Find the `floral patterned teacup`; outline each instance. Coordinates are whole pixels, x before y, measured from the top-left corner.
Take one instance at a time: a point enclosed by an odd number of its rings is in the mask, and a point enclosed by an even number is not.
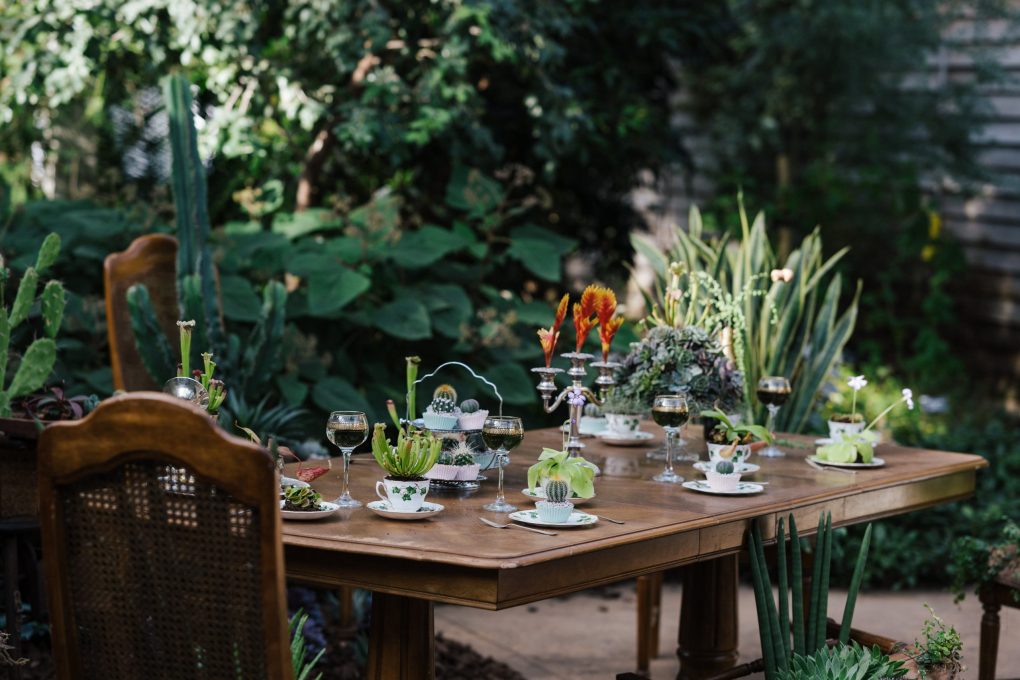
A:
[[[391,510],[398,512],[417,512],[422,506],[429,489],[429,479],[417,481],[398,480],[386,477],[376,482],[376,492],[380,499],[388,501]]]

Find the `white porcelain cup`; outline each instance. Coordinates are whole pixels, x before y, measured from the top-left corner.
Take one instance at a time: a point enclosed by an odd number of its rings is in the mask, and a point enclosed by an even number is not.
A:
[[[615,434],[627,436],[638,430],[640,419],[639,415],[610,414],[606,414],[607,423],[609,431]]]
[[[416,512],[422,507],[429,490],[429,480],[411,481],[396,480],[387,477],[376,482],[376,492],[380,499],[388,501],[391,509],[398,512]]]
[[[710,461],[713,465],[723,459],[719,453],[730,446],[725,444],[717,444],[709,442],[707,445]],[[751,453],[750,445],[737,445],[733,456],[730,460],[735,464],[746,462]]]
[[[858,434],[863,431],[866,424],[862,421],[850,423],[828,420],[829,437],[836,440],[843,433],[854,435]]]

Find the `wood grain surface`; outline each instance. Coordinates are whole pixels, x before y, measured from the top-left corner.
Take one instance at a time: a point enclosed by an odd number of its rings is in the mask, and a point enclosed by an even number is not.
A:
[[[749,519],[764,517],[766,539],[773,537],[775,521],[782,514],[793,512],[803,533],[811,533],[821,511],[832,511],[835,525],[847,525],[963,498],[973,493],[976,471],[988,464],[981,456],[881,445],[876,452],[888,465],[851,474],[813,469],[803,459],[815,450],[810,437],[782,436],[807,446],[786,448],[786,459],[751,458],[762,469],[746,479],[769,482],[764,493],[753,496],[711,496],[651,481],[663,462],[646,459],[646,451],[662,443],[662,431],[652,424],[644,426],[657,437],[643,448],[619,448],[586,438],[585,456],[604,471],[596,481],[596,499],[578,509],[625,521],[623,526],[602,521],[591,527],[560,531],[553,537],[486,527],[477,518],[506,519],[481,509],[495,496],[495,471],[489,472],[481,489],[465,497],[431,492],[428,499],[445,505],[445,512],[423,521],[403,522],[384,519],[363,508],[341,512],[320,522],[284,522],[283,536],[288,577],[322,585],[353,585],[391,594],[498,609],[740,551]],[[559,446],[561,439],[556,429],[530,431],[507,468],[507,499],[523,510],[533,505],[520,491],[526,486],[526,472],[544,446]],[[352,495],[363,502],[375,501],[374,483],[384,475],[370,456],[358,455],[351,466]],[[327,500],[339,494],[338,476],[334,472],[313,483]],[[687,448],[707,457],[698,427],[690,427]],[[677,470],[688,479],[704,478],[689,462],[677,464]]]

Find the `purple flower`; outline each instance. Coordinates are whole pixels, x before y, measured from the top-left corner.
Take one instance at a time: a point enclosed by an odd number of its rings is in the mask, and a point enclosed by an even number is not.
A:
[[[581,388],[575,387],[568,391],[567,398],[569,405],[576,407],[583,407],[586,401],[586,399]]]

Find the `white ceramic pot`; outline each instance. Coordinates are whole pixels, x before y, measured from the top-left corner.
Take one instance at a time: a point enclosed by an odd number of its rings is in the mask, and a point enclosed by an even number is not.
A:
[[[422,506],[429,489],[430,480],[410,481],[393,479],[388,476],[376,482],[376,492],[380,499],[388,501],[392,510],[399,512],[417,512]]]
[[[540,521],[551,523],[562,523],[568,521],[573,510],[573,504],[569,502],[555,503],[547,501],[536,501],[536,507]]]
[[[723,474],[710,469],[705,473],[708,484],[715,491],[730,493],[736,491],[741,475],[740,473]]]
[[[714,465],[723,459],[720,454],[723,450],[731,446],[727,444],[718,444],[709,442],[707,444],[710,462]],[[737,445],[734,455],[729,460],[735,464],[746,462],[751,453],[750,444]]]
[[[850,423],[828,420],[829,438],[836,439],[843,433],[854,435],[861,433],[865,427],[864,421]]]
[[[628,435],[638,430],[640,419],[640,415],[606,413],[606,418],[609,431],[619,435]]]

